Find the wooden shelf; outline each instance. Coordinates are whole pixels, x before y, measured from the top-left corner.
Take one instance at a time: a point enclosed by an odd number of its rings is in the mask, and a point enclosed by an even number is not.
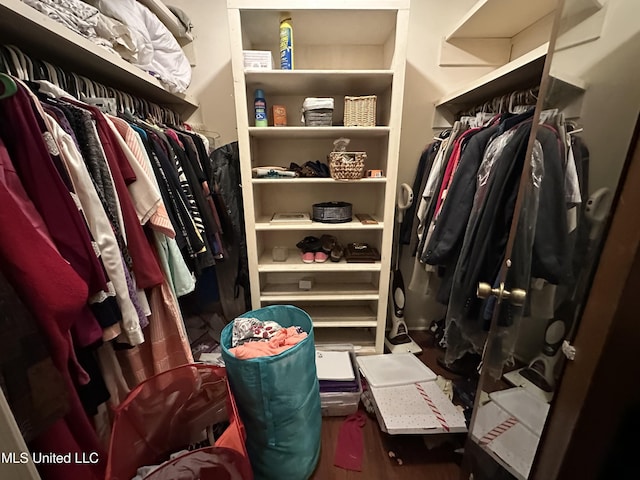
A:
[[[184,29],[180,21],[161,0],[138,0],[144,5],[148,7],[168,29],[177,40],[182,41],[184,40],[189,41],[193,41],[193,38],[189,32],[185,36],[181,36],[181,33]]]
[[[310,92],[314,92],[313,96],[350,95],[363,95],[380,94],[391,88],[393,77],[393,70],[268,70],[264,71],[245,71],[246,86],[251,89],[261,88],[273,95],[306,95]]]
[[[443,97],[436,103],[436,107],[446,106],[451,107],[461,107],[478,105],[496,96],[521,88],[525,88],[539,84],[541,77],[549,44],[545,44],[511,62],[485,75],[465,86]]]
[[[460,21],[446,38],[447,41],[458,38],[511,38],[555,10],[559,0],[479,0],[475,4]]]
[[[256,178],[252,179],[252,184],[271,184],[275,183],[280,184],[332,184],[339,183],[362,184],[375,184],[386,183],[386,177],[378,178],[363,178],[359,180],[338,180],[331,178],[315,178],[293,177],[284,177],[280,178]]]
[[[409,9],[410,0],[369,0],[365,1],[359,0],[348,2],[341,0],[322,0],[321,2],[305,0],[272,0],[266,4],[263,0],[227,0],[228,8],[236,8],[244,10],[273,10],[277,11],[288,10],[310,10],[314,11],[331,10],[352,10],[359,8],[363,5],[367,8],[373,10],[386,10]]]
[[[344,135],[349,138],[376,137],[380,137],[389,136],[390,128],[385,126],[375,127],[303,127],[292,127],[249,127],[249,136],[256,138],[291,139],[307,139],[320,138],[334,139]]]
[[[307,291],[299,289],[297,283],[290,284],[268,284],[264,285],[261,291],[260,298],[261,302],[304,301],[311,301],[378,300],[379,296],[378,289],[376,285],[369,283],[315,283],[312,289]],[[341,306],[339,310],[344,309]]]
[[[360,2],[355,6],[343,1],[322,2],[294,1],[289,0],[278,2],[232,2],[228,7],[242,9],[242,29],[243,37],[252,46],[277,46],[279,41],[278,32],[280,12],[284,10],[292,13],[296,48],[301,49],[308,45],[336,46],[355,45],[383,45],[394,32],[396,25],[395,7],[386,2],[386,6],[374,7],[375,1]],[[408,1],[393,3],[405,5],[399,8],[408,8]]]
[[[290,255],[286,261],[282,262],[274,262],[270,253],[260,256],[258,264],[258,272],[343,272],[348,271],[352,272],[361,271],[381,271],[381,264],[379,261],[374,263],[348,263],[343,259],[339,262],[335,262],[327,261],[323,263],[304,263],[297,254]]]
[[[384,227],[384,223],[379,221],[377,224],[363,224],[355,218],[351,222],[339,223],[329,223],[315,222],[294,224],[272,223],[269,222],[271,216],[258,217],[255,226],[256,231],[276,231],[327,230],[382,230]]]
[[[373,309],[367,306],[355,306],[345,305],[343,306],[307,305],[300,307],[307,312],[311,317],[313,321],[314,327],[321,328],[344,327],[377,327],[377,322],[376,314]]]
[[[192,113],[198,106],[197,102],[192,96],[175,94],[166,90],[157,79],[102,47],[51,19],[19,0],[0,0],[0,42],[17,46],[27,54],[52,63],[66,70],[82,75],[111,87],[124,91],[156,103],[171,106],[181,113]]]
[[[352,344],[356,354],[375,354],[375,329],[341,327],[339,328],[314,328],[315,341],[316,345],[341,344]]]

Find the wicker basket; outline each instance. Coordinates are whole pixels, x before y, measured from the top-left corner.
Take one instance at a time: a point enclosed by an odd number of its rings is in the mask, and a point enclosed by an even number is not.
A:
[[[354,126],[371,127],[376,125],[376,103],[377,97],[374,95],[370,96],[363,96],[357,97],[345,96],[344,117],[344,126]]]
[[[330,152],[329,157],[329,166],[331,177],[337,180],[350,180],[361,179],[364,175],[364,166],[367,156],[366,152]]]

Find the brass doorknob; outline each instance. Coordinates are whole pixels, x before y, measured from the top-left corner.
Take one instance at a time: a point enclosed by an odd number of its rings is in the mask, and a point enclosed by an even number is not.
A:
[[[486,299],[493,295],[497,298],[498,303],[501,303],[503,300],[508,301],[515,306],[523,306],[526,299],[526,290],[515,288],[510,291],[504,289],[504,283],[501,283],[498,288],[494,288],[489,284],[485,282],[479,282],[477,290],[477,297],[479,298]]]

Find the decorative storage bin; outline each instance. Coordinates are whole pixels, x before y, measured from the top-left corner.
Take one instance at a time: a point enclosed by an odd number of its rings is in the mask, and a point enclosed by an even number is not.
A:
[[[330,152],[329,157],[329,165],[331,177],[338,180],[352,180],[361,179],[364,175],[364,167],[367,156],[366,152]]]
[[[312,220],[317,222],[326,223],[344,223],[352,221],[352,204],[345,202],[324,202],[322,203],[313,204],[312,209]]]
[[[302,120],[305,126],[309,126],[313,127],[318,126],[332,126],[332,119],[334,107],[334,102],[333,98],[320,98],[310,97],[305,99],[303,106],[303,116]]]
[[[370,96],[363,96],[357,97],[349,96],[345,96],[344,115],[344,126],[354,126],[371,127],[376,125],[376,102],[377,98],[374,94]]]

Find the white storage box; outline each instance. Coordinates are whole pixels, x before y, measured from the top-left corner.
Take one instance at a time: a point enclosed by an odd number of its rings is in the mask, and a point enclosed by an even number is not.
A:
[[[321,411],[323,416],[346,416],[355,413],[358,409],[358,407],[362,393],[362,385],[360,377],[354,349],[352,344],[338,344],[336,345],[320,345],[316,346],[316,351],[320,353],[326,351],[347,352],[349,356],[351,365],[357,384],[357,391],[353,392],[320,392],[321,402]]]
[[[273,62],[272,53],[269,51],[245,50],[243,51],[244,61],[244,70],[269,70],[273,69]]]
[[[323,98],[309,97],[304,100],[302,110],[303,114],[302,121],[305,126],[331,126],[334,107],[334,98]]]

